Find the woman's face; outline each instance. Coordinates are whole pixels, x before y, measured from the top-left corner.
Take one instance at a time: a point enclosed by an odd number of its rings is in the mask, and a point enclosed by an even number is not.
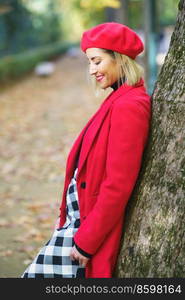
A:
[[[112,58],[110,54],[105,52],[101,49],[97,48],[89,48],[86,50],[86,54],[89,61],[89,72],[91,76],[95,76],[97,82],[100,87],[100,88],[105,89],[113,85],[118,79],[118,69],[117,64],[114,58]]]

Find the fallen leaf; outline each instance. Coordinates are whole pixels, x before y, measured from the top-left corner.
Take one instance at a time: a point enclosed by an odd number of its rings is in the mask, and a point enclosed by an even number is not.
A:
[[[13,251],[11,250],[7,250],[0,252],[0,256],[5,257],[11,256],[13,253]]]
[[[8,223],[8,221],[4,219],[0,219],[0,227],[8,227],[10,223],[9,221]]]

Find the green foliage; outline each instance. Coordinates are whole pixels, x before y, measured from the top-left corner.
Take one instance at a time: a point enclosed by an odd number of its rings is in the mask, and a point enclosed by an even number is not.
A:
[[[120,6],[121,5],[119,0],[101,0],[103,1],[95,0],[81,0],[79,1],[78,1],[80,5],[81,8],[88,9],[98,10],[102,9],[106,7],[119,8]]]
[[[144,20],[143,21],[144,14],[143,1],[131,1],[129,2],[128,11],[128,25],[132,28],[141,28],[143,24]]]
[[[46,1],[42,1],[43,8],[44,6],[46,11],[42,12],[32,11],[29,4],[33,5],[33,2],[21,0],[5,0],[0,2],[0,36],[1,40],[0,53],[1,56],[14,53],[19,53],[26,50],[30,48],[41,46],[61,40],[61,18],[60,14],[57,9],[57,5],[58,0],[54,1],[50,0]],[[5,9],[8,7],[10,9]]]
[[[24,74],[34,68],[38,62],[48,59],[50,59],[63,53],[71,46],[69,43],[57,42],[55,44],[24,52],[20,54],[10,55],[5,57],[0,60],[0,81],[3,82],[7,81],[8,79],[18,77]]]
[[[157,17],[156,15],[158,26],[174,25],[175,23],[178,7],[179,0],[165,0],[161,1],[159,0],[154,0],[156,1]],[[144,0],[129,0],[128,3],[128,21],[129,21],[128,25],[133,28],[141,28],[143,27],[144,19],[144,12],[145,8],[144,4],[145,4]]]
[[[157,1],[158,8],[159,12],[159,23],[163,26],[174,24],[175,24],[177,14],[178,10],[178,6],[179,0],[165,0],[161,1]]]
[[[65,38],[69,38],[76,41],[80,39],[82,32],[86,29],[98,24],[106,21],[106,15],[105,11],[106,7],[119,8],[120,6],[120,1],[118,0],[69,0],[60,0],[61,6],[63,13],[63,22],[62,24]]]
[[[121,5],[125,0],[40,0],[0,0],[0,56],[9,55],[26,51],[26,50],[39,47],[62,40],[79,41],[83,31],[102,22],[106,22],[108,17],[107,8],[113,8],[112,13],[115,14],[115,21],[117,21],[116,17],[119,9],[121,13]],[[161,26],[175,23],[179,0],[156,0],[157,8],[157,18]],[[131,27],[136,29],[143,28],[144,16],[144,0],[127,0],[128,4],[128,25]]]

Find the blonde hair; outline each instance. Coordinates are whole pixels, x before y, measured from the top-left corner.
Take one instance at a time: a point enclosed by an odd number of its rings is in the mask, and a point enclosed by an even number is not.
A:
[[[133,86],[139,82],[140,80],[144,75],[144,70],[142,66],[133,59],[123,54],[110,50],[104,49],[100,49],[103,51],[107,53],[114,59],[115,59],[118,66],[118,78],[120,78],[120,82],[118,82],[118,87],[124,83],[125,81],[128,85]],[[92,77],[91,78],[91,82],[96,96],[99,96],[100,92],[100,89],[94,76]]]
[[[127,56],[126,55],[115,52],[113,52],[116,61],[118,65],[119,78],[125,78],[125,81],[128,85],[133,86],[138,83],[143,76],[144,74],[144,69],[134,60]],[[120,83],[123,84],[123,82]]]

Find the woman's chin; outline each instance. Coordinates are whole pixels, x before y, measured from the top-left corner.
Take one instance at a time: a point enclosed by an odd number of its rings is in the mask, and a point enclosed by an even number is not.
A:
[[[104,90],[110,87],[110,85],[104,83],[103,85],[103,83],[101,84],[100,82],[99,87],[99,88]]]

